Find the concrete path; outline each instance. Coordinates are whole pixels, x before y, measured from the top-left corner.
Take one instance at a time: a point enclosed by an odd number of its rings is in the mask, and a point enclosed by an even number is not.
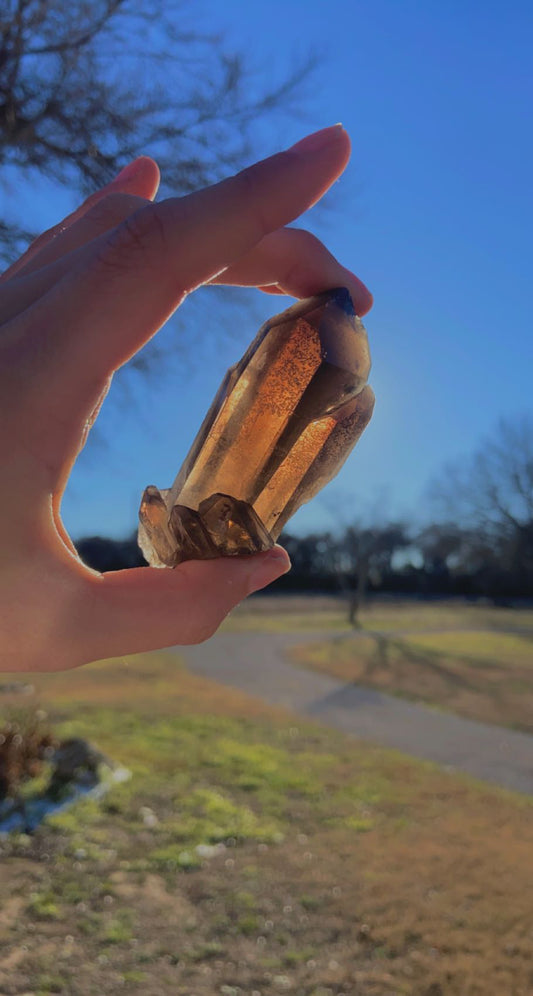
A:
[[[342,682],[337,679],[292,665],[286,658],[286,651],[294,645],[335,637],[335,631],[320,632],[264,633],[219,633],[201,646],[176,648],[192,672],[244,691],[272,704],[285,707],[356,737],[440,764],[448,770],[457,770],[510,789],[533,795],[533,736],[465,719],[387,695],[372,689]]]

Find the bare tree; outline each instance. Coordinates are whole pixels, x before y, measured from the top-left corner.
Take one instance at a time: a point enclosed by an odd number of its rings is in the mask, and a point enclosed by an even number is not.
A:
[[[322,497],[322,503],[338,524],[336,533],[329,534],[329,560],[339,585],[348,603],[348,620],[353,627],[358,627],[360,610],[364,607],[370,585],[380,586],[384,578],[393,572],[393,557],[398,550],[408,548],[412,543],[406,523],[395,519],[389,512],[389,489],[381,489],[370,498],[365,500],[348,493],[343,493],[338,489]],[[355,515],[351,509],[357,509]]]
[[[527,584],[533,580],[533,416],[528,413],[514,419],[501,419],[493,432],[468,459],[454,465],[450,465],[431,483],[430,496],[443,521],[456,523],[455,528],[461,530],[461,542],[458,549],[460,566],[472,572],[502,570],[510,572]]]
[[[460,558],[463,544],[463,532],[454,522],[445,522],[443,523],[433,523],[422,530],[416,538],[415,543],[422,557],[424,570],[430,577],[447,573],[455,562]]]
[[[397,551],[410,545],[411,541],[407,533],[405,525],[401,523],[389,523],[368,527],[358,525],[350,526],[338,541],[339,557],[339,576],[345,578],[345,586],[348,592],[349,616],[349,623],[356,628],[359,624],[359,614],[366,601],[369,584],[380,584],[384,576],[392,572],[392,558]]]
[[[86,192],[107,181],[129,159],[142,152],[155,155],[161,165],[167,186],[175,193],[183,193],[220,179],[221,175],[240,166],[252,150],[256,120],[295,110],[302,81],[308,77],[313,58],[294,66],[281,81],[265,86],[260,74],[254,73],[241,53],[232,50],[223,37],[203,29],[199,5],[183,0],[169,4],[161,0],[5,0],[0,11],[0,164],[26,176],[37,173]],[[0,253],[8,262],[32,235],[20,214],[0,217]]]

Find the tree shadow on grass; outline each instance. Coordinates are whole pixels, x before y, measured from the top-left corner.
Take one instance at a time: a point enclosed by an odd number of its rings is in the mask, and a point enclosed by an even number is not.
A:
[[[404,663],[416,669],[425,669],[430,671],[444,682],[446,686],[476,693],[482,692],[496,698],[500,697],[502,689],[490,685],[480,686],[479,682],[472,681],[467,673],[461,673],[455,668],[444,663],[448,655],[435,650],[419,650],[404,641],[377,632],[367,634],[374,639],[375,649],[368,661],[362,678],[373,678],[381,668],[392,673],[396,665],[395,657],[400,656],[400,666]],[[478,659],[463,655],[456,655],[456,662],[468,668],[476,668],[479,672],[480,664]],[[502,665],[497,661],[483,660],[480,666],[502,671]]]

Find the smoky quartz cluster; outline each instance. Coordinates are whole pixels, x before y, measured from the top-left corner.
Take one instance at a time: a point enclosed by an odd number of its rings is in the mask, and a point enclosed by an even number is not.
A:
[[[336,475],[371,418],[375,397],[366,383],[371,365],[366,333],[346,289],[338,288],[302,301],[266,322],[240,361],[228,371],[171,489],[162,490],[150,485],[143,494],[140,509],[139,545],[151,566],[175,566],[183,561],[253,553],[271,548],[289,518]]]

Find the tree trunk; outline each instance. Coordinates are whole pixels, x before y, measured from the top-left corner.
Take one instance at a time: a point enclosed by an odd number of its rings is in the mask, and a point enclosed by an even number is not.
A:
[[[349,619],[350,625],[354,628],[360,628],[359,613],[366,601],[366,597],[369,572],[369,560],[365,558],[358,563],[357,582],[356,588],[350,592],[349,611]]]

